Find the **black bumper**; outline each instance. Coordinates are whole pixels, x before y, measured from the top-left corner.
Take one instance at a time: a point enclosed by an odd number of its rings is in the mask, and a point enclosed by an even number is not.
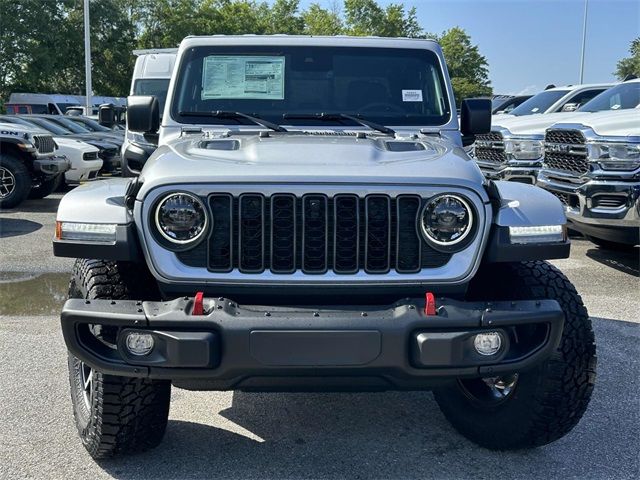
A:
[[[525,370],[548,358],[559,343],[565,316],[555,300],[506,302],[463,302],[447,299],[437,299],[437,315],[425,315],[423,299],[408,299],[386,307],[327,307],[323,308],[240,306],[227,299],[204,299],[205,315],[191,315],[194,300],[184,297],[170,302],[146,302],[72,299],[66,302],[61,316],[64,338],[71,353],[98,370],[111,374],[172,380],[189,388],[223,390],[234,389],[257,390],[343,389],[356,390],[383,389],[422,389],[457,378],[485,376]],[[123,341],[130,330],[149,332],[154,335],[155,349],[146,357],[136,357],[127,352]],[[474,335],[483,331],[496,331],[502,334],[503,346],[496,355],[489,357],[478,354],[473,347]],[[110,348],[96,339],[87,324],[117,326],[117,349]]]

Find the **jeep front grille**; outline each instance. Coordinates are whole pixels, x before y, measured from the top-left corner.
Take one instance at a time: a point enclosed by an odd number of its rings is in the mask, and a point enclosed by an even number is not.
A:
[[[589,163],[584,135],[578,130],[557,130],[551,129],[547,131],[545,138],[545,151],[544,164],[546,168],[560,171],[580,176],[589,172]]]
[[[446,265],[452,254],[438,252],[421,240],[416,228],[416,220],[422,205],[422,198],[416,195],[400,195],[396,197],[380,194],[369,195],[363,198],[353,194],[338,194],[330,197],[323,194],[307,194],[300,197],[287,193],[278,193],[268,196],[255,193],[248,193],[235,196],[227,193],[216,193],[208,196],[209,211],[213,222],[213,228],[208,240],[192,250],[176,254],[182,263],[194,267],[206,267],[213,272],[229,272],[236,269],[243,273],[261,273],[265,271],[280,274],[291,274],[297,271],[312,275],[332,271],[338,274],[353,274],[363,271],[373,274],[383,274],[393,270],[399,273],[415,273],[424,268],[434,268]]]
[[[474,150],[476,159],[482,161],[496,163],[501,163],[507,161],[504,144],[504,139],[502,134],[498,132],[489,132],[491,133],[477,135],[476,137]]]
[[[54,152],[55,148],[55,143],[52,136],[46,135],[34,135],[33,138],[34,144],[39,154],[49,154]]]

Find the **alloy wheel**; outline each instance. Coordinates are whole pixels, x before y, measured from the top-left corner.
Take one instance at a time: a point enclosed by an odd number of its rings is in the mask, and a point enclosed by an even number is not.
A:
[[[11,171],[4,167],[0,167],[0,198],[5,198],[12,194],[16,186],[16,182],[15,177]]]

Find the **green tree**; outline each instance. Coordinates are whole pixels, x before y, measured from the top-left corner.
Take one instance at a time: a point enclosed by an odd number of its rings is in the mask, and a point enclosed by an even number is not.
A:
[[[389,37],[422,37],[424,33],[417,20],[415,6],[405,13],[405,7],[401,4],[390,4],[384,9],[374,0],[344,0],[345,24],[345,33],[358,36],[371,35]]]
[[[462,29],[457,26],[441,34],[437,39],[441,45],[451,79],[457,105],[466,98],[491,95],[492,91],[488,75],[488,63],[485,57],[480,54],[478,46],[472,44],[470,36]]]
[[[624,58],[618,61],[615,74],[618,79],[622,80],[629,75],[634,75],[640,78],[640,37],[637,37],[631,42],[629,50],[631,55],[630,57]]]
[[[304,25],[304,33],[310,35],[338,35],[344,33],[344,25],[337,9],[329,10],[324,9],[319,4],[315,3],[309,6],[307,10],[302,13],[302,17]]]

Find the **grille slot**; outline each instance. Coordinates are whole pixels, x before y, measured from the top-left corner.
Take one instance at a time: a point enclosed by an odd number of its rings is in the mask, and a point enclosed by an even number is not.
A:
[[[476,136],[474,151],[474,157],[478,160],[495,163],[501,163],[507,161],[504,144],[504,139],[502,134],[498,132],[491,132],[487,134],[481,134]]]
[[[235,270],[248,274],[259,274],[267,270],[275,274],[292,274],[296,272],[312,275],[322,274],[331,271],[343,275],[355,274],[363,270],[371,274],[383,274],[393,270],[401,274],[417,273],[424,268],[435,268],[446,265],[452,254],[436,251],[422,240],[415,225],[424,201],[419,195],[405,194],[393,198],[383,194],[374,194],[363,197],[353,194],[337,194],[331,197],[321,194],[308,194],[301,197],[288,193],[278,193],[268,196],[250,193],[235,196],[228,193],[211,193],[207,199],[212,225],[208,239],[192,249],[175,254],[186,266],[207,268],[213,272],[223,273]]]
[[[546,168],[565,172],[580,176],[589,172],[589,163],[584,135],[578,130],[555,130],[551,129],[546,132],[545,139],[545,156],[544,163]]]
[[[381,195],[371,195],[365,198],[366,222],[365,249],[365,271],[372,273],[384,273],[388,272],[390,268],[391,244],[391,207],[389,197]]]
[[[55,143],[52,137],[47,135],[33,135],[34,144],[36,148],[40,154],[44,154],[53,153],[55,149]]]
[[[328,231],[328,219],[327,198],[322,195],[305,195],[303,198],[303,207],[302,212],[303,216],[302,245],[302,270],[307,273],[325,273],[327,270],[327,261],[328,251],[327,247]]]
[[[245,194],[240,196],[239,207],[239,271],[247,273],[261,273],[264,269],[264,220],[265,216],[264,199],[261,195],[251,194]]]
[[[592,208],[614,209],[618,209],[625,206],[627,202],[627,197],[619,195],[598,195],[593,197],[592,202]]]

